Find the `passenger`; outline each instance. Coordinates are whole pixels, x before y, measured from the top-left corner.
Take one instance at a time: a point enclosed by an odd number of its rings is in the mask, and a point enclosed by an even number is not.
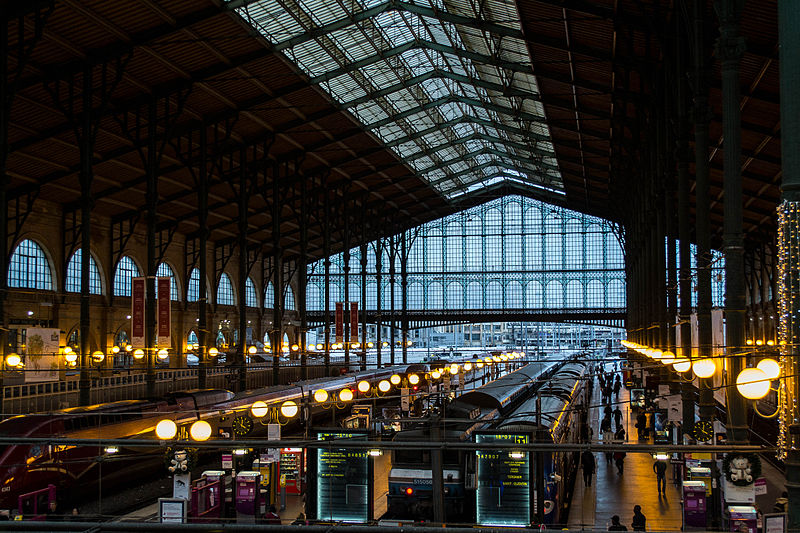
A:
[[[596,465],[595,459],[593,455],[589,450],[585,450],[581,457],[581,461],[583,469],[583,474],[585,485],[585,487],[591,487],[592,477],[594,473]]]
[[[77,507],[73,507],[71,514],[69,518],[70,521],[81,521],[80,513],[80,509]]]
[[[305,513],[301,512],[302,513],[299,513],[297,517],[291,525],[309,525]]]
[[[783,491],[780,497],[776,499],[773,508],[773,512],[778,513],[782,513],[787,512],[788,496],[788,491]]]
[[[617,405],[614,410],[613,412],[613,416],[615,421],[615,424],[618,431],[622,426],[623,413],[622,412],[619,406]]]
[[[635,505],[633,509],[634,513],[632,523],[632,531],[646,531],[646,519],[645,515],[641,511],[641,505]]]
[[[624,428],[620,426],[617,430],[614,436],[615,441],[620,443],[625,442],[626,438],[625,432]]]
[[[613,390],[617,400],[619,400],[619,393],[621,389],[621,382],[618,374],[617,376],[613,386]]]
[[[611,524],[608,528],[608,531],[627,531],[627,527],[620,524],[620,518],[617,514],[611,517]]]
[[[624,460],[626,456],[626,453],[622,451],[614,452],[614,458],[616,466],[618,471],[618,475],[623,475],[624,469]]]
[[[662,460],[657,460],[653,465],[653,470],[656,474],[657,480],[658,493],[666,495],[666,476],[667,464]]]
[[[277,513],[275,506],[271,505],[268,511],[265,515],[264,523],[266,524],[281,525],[281,521],[280,517]]]
[[[645,437],[645,433],[647,418],[643,411],[641,410],[637,416],[637,421],[635,426],[637,429],[638,439],[642,441]]]

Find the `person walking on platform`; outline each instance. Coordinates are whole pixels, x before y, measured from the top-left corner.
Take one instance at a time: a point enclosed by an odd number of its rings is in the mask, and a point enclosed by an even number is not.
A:
[[[615,443],[616,442],[620,442],[619,443],[625,442],[626,438],[625,436],[625,432],[624,428],[620,426],[617,430],[614,436]]]
[[[618,473],[618,475],[623,475],[624,471],[624,461],[626,453],[622,451],[614,452],[614,458]]]
[[[617,405],[613,411],[613,416],[615,421],[615,425],[618,431],[622,426],[621,422],[623,418],[623,414],[619,406]]]
[[[633,509],[634,513],[632,522],[631,526],[633,531],[646,531],[646,519],[645,515],[641,511],[641,505],[635,505]]]
[[[616,399],[617,400],[619,400],[619,395],[621,388],[621,383],[620,376],[616,374],[616,378],[614,382],[613,389]]]
[[[617,515],[613,515],[611,518],[611,524],[608,528],[608,531],[627,531],[627,527],[621,524],[620,523],[620,517]]]
[[[667,465],[665,461],[661,460],[657,460],[653,465],[653,471],[656,473],[658,490],[659,494],[663,494],[666,495],[666,475]]]
[[[635,426],[637,429],[638,439],[641,440],[645,437],[645,432],[646,428],[647,418],[644,412],[641,410],[637,416],[637,421]]]
[[[585,487],[591,487],[592,479],[595,470],[596,464],[595,459],[593,455],[589,450],[585,450],[582,454],[581,459],[582,464]]]

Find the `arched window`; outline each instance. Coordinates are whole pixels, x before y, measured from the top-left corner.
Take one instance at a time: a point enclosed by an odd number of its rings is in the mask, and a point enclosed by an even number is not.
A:
[[[602,308],[604,305],[604,287],[601,281],[597,280],[590,280],[587,286],[587,306],[590,308]]]
[[[67,292],[81,293],[81,273],[82,251],[80,247],[73,255],[68,264],[67,269],[67,273],[65,287]],[[91,254],[89,256],[89,294],[102,294],[99,270],[95,261]]]
[[[543,309],[543,293],[542,284],[537,281],[532,281],[527,284],[526,293],[526,307],[532,309]]]
[[[321,283],[313,282],[315,283],[309,283],[306,288],[306,309],[314,311],[319,310],[323,310],[324,305],[322,292],[325,290]]]
[[[583,286],[581,282],[576,280],[572,280],[567,283],[566,290],[567,295],[566,298],[566,308],[579,308],[584,306],[583,290]]]
[[[245,284],[245,303],[247,307],[257,307],[257,299],[255,287],[254,283],[250,277],[247,277]]]
[[[558,281],[551,281],[546,285],[545,298],[545,308],[554,308],[558,309],[563,308],[564,304],[563,297],[563,285]]]
[[[187,291],[187,302],[195,302],[199,300],[200,292],[200,274],[198,268],[194,268],[190,274]],[[206,287],[206,298],[208,301],[208,287]]]
[[[512,281],[506,286],[505,309],[523,309],[523,291],[522,284],[517,281]]]
[[[287,285],[284,298],[284,310],[294,310],[296,309],[295,305],[295,301],[294,294],[292,290],[291,286]]]
[[[444,289],[441,283],[437,282],[429,284],[428,290],[427,309],[439,310],[443,309]]]
[[[497,281],[490,281],[486,287],[486,308],[495,310],[503,308],[503,289],[501,283]]]
[[[477,282],[470,282],[467,287],[467,295],[465,308],[475,310],[484,308],[483,301],[483,293],[481,285]]]
[[[266,284],[263,306],[266,308],[274,308],[274,286],[271,281]]]
[[[224,273],[222,273],[218,284],[216,300],[217,305],[235,305],[235,299],[233,287],[229,277]]]
[[[118,263],[115,272],[113,286],[113,292],[114,296],[131,296],[131,290],[132,278],[141,276],[140,270],[129,256],[123,256]]]
[[[424,292],[422,283],[418,282],[414,282],[409,285],[407,291],[407,309],[425,309]]]
[[[163,262],[158,265],[156,276],[161,277],[170,277],[170,300],[175,301],[179,301],[179,291],[176,277],[171,267],[167,263]],[[156,283],[156,297],[158,292],[158,286]]]
[[[447,309],[459,309],[463,308],[464,297],[462,284],[456,282],[452,282],[447,285],[446,299],[447,297],[446,305]]]
[[[32,240],[26,239],[18,244],[11,257],[7,281],[9,287],[38,289],[43,290],[53,290],[52,273],[49,263],[41,247]]]
[[[377,283],[372,282],[368,282],[366,292],[367,300],[365,308],[368,309],[373,310],[377,309]]]

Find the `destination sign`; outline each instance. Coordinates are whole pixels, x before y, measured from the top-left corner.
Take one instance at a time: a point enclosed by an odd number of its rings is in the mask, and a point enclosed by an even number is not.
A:
[[[317,520],[365,523],[369,520],[369,484],[370,480],[369,457],[367,450],[338,448],[320,448],[316,450],[316,479],[317,493],[316,502]],[[317,432],[317,440],[324,441],[337,439],[366,440],[367,434],[347,431]]]
[[[531,521],[531,477],[530,456],[528,452],[508,450],[481,450],[476,451],[477,459],[476,521],[478,525],[493,526],[514,526],[521,527],[528,526]],[[494,434],[480,433],[475,435],[475,443],[507,443],[526,444],[531,441],[528,434]]]

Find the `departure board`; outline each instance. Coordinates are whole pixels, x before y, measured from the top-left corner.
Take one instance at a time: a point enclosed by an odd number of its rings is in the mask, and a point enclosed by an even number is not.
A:
[[[476,521],[478,525],[495,526],[528,526],[531,521],[531,480],[530,453],[513,450],[482,450],[476,450],[477,459]],[[528,434],[475,434],[476,444],[487,443],[509,443],[526,444],[531,441]]]
[[[369,457],[367,450],[323,447],[316,450],[316,479],[317,491],[316,500],[317,520],[365,523],[369,520],[369,484],[370,480]],[[317,432],[317,440],[323,441],[336,439],[367,440],[367,434],[347,431],[338,431],[324,432]]]

